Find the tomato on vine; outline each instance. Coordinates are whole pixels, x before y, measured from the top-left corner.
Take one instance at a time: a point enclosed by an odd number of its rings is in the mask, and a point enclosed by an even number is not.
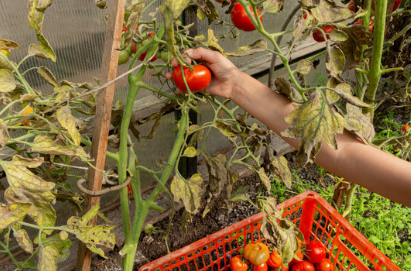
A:
[[[241,255],[236,255],[230,259],[230,267],[232,271],[247,271],[248,267],[248,265],[246,261],[245,261]]]
[[[371,17],[370,19],[369,26],[369,32],[372,32],[373,30],[374,25],[374,21]],[[362,25],[362,19],[360,19],[353,24],[355,25]]]
[[[251,20],[248,16],[244,8],[239,2],[235,3],[231,12],[231,20],[234,25],[239,29],[247,32],[256,30],[256,29]],[[261,22],[262,22],[262,17],[260,16],[261,12],[257,10],[257,15],[258,15]],[[254,12],[251,5],[250,4],[249,8],[253,16],[254,16]]]
[[[206,67],[202,65],[193,65],[193,72],[187,67],[183,67],[185,79],[189,88],[191,92],[195,92],[200,91],[206,88],[209,84],[211,80],[211,74],[210,70]],[[181,66],[178,66],[173,69],[172,78],[176,86],[183,91],[187,92],[186,86],[184,82],[183,75],[181,70]]]
[[[326,256],[326,251],[324,246],[321,242],[315,241],[311,241],[307,243],[305,247],[305,255],[312,264],[313,262],[313,264],[321,262]]]
[[[315,271],[314,265],[308,261],[304,261],[306,260],[299,262],[295,264],[291,267],[291,271]]]
[[[131,51],[134,55],[138,50],[138,44],[134,42],[133,42],[131,46]],[[146,38],[142,43],[143,46],[148,43],[148,39],[149,39],[153,38],[154,34],[155,33],[151,32],[147,40]],[[148,52],[146,51],[147,52],[143,52],[140,56],[139,54],[138,59],[143,62]],[[157,58],[156,56],[153,56],[151,60],[151,62],[153,62],[158,59]]]
[[[264,263],[269,259],[269,255],[270,255],[268,247],[264,244],[260,242],[256,242],[258,243],[247,244],[244,248],[243,253],[244,257],[248,260],[254,265],[260,265]]]
[[[33,113],[34,111],[33,107],[28,107],[24,109],[21,115],[29,115]],[[22,118],[21,121],[22,119],[22,124],[25,126],[29,127],[31,126],[30,121],[30,119],[28,118]],[[35,119],[38,119],[38,117],[35,117]]]
[[[404,125],[402,128],[403,133],[404,132],[411,127],[408,125]]]
[[[319,42],[323,42],[325,41],[323,33],[319,30],[317,28],[315,31],[314,29],[312,36],[315,41]],[[322,27],[319,28],[322,29],[325,34],[331,33],[335,28],[334,26],[330,25],[326,25]],[[328,35],[326,35],[327,40],[331,37]]]
[[[333,266],[330,260],[328,259],[324,259],[320,262],[315,264],[314,266],[316,271],[331,271],[333,270]]]

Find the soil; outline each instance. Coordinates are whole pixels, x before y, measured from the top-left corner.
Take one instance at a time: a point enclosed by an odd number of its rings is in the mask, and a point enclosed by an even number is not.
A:
[[[172,224],[172,229],[168,238],[168,244],[171,252],[186,246],[217,231],[260,212],[257,209],[244,202],[239,203],[231,208],[227,208],[223,201],[220,201],[218,205],[214,206],[204,219],[200,213],[192,218],[192,222],[187,224],[187,233],[183,234],[184,230],[181,224],[183,217],[183,210],[178,211],[175,215]],[[167,249],[162,233],[148,235],[143,232],[139,242],[139,247],[136,256],[135,271],[145,264],[161,257],[167,254]],[[117,247],[107,254],[108,259],[104,259],[99,257],[93,259],[92,270],[97,271],[114,271],[121,270],[121,261],[119,255],[119,248]],[[320,176],[317,165],[311,165],[300,170],[298,176],[306,181],[310,182],[317,183]],[[257,195],[256,187],[258,187],[259,179],[254,174],[243,178],[238,181],[238,186],[250,184],[250,189],[248,194],[253,201]],[[153,225],[160,230],[166,230],[168,222],[168,218]],[[284,193],[286,199],[295,196],[298,192],[292,189]],[[322,179],[324,186],[334,182],[331,178],[327,176]],[[290,162],[290,169],[298,169],[296,163]],[[292,161],[293,154],[288,154],[287,160]]]

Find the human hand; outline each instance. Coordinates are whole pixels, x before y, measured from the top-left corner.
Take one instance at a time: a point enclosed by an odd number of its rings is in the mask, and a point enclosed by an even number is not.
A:
[[[210,69],[212,73],[212,79],[210,83],[204,91],[205,92],[211,95],[218,96],[225,98],[231,99],[232,93],[236,86],[241,80],[241,71],[228,59],[218,52],[206,49],[200,47],[194,50],[190,49],[186,51],[187,56],[193,59],[198,60],[202,60],[204,65]],[[173,69],[180,64],[173,58],[172,63]],[[168,79],[172,79],[172,73],[167,73],[166,76]],[[177,89],[177,93],[184,94],[185,92],[178,88]]]

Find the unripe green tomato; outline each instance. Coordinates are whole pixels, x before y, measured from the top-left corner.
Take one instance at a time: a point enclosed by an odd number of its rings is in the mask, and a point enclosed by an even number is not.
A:
[[[161,58],[161,50],[158,49],[156,52],[155,56],[158,58]]]
[[[146,45],[149,41],[150,40],[146,39],[141,42],[142,46]]]
[[[125,49],[129,55],[130,57],[132,53],[131,46],[131,42],[130,45]]]
[[[130,56],[128,52],[126,51],[128,50],[122,50],[121,52],[120,50],[118,61],[118,65],[121,65],[127,63],[129,59],[129,55]]]
[[[160,57],[165,63],[169,63],[171,60],[171,53],[170,55],[169,51],[161,51],[161,53]]]

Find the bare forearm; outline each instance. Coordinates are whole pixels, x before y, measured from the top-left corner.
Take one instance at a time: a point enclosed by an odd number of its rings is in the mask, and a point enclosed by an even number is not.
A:
[[[333,150],[324,143],[316,157],[315,162],[325,169],[352,182],[356,183],[372,191],[382,195],[392,200],[411,207],[411,164],[405,161],[383,152],[371,146],[364,144],[353,137],[349,132],[337,136],[338,150]],[[280,135],[289,126],[284,119],[294,108],[293,104],[289,100],[248,75],[242,74],[238,84],[232,93],[231,99],[237,104],[256,118],[267,125],[271,130]],[[284,138],[287,142],[295,148],[298,148],[299,140],[297,139]]]

